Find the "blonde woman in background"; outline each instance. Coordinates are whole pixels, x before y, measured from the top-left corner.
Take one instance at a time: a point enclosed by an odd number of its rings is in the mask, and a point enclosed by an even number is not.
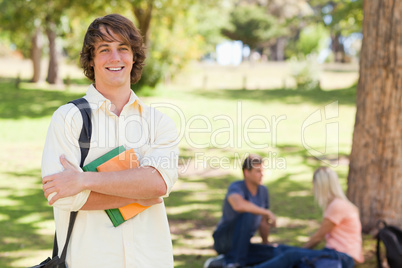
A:
[[[281,248],[276,256],[270,260],[256,266],[254,268],[290,268],[300,264],[301,260],[306,257],[312,259],[324,256],[328,258],[340,260],[343,268],[349,268],[354,267],[355,262],[360,263],[364,261],[362,250],[361,225],[358,208],[347,199],[340,185],[337,174],[331,169],[327,167],[320,167],[314,172],[313,181],[315,199],[324,212],[323,220],[319,229],[311,236],[309,240],[302,248],[294,247]],[[313,248],[321,242],[325,237],[326,243],[325,249],[320,250],[313,250]]]

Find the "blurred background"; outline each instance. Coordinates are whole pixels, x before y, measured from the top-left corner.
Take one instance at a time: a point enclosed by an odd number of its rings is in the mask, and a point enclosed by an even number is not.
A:
[[[227,66],[236,67],[246,64],[259,65],[269,63],[287,63],[300,66],[292,68],[291,72],[282,74],[280,83],[270,85],[274,87],[286,86],[293,87],[299,86],[312,87],[319,81],[319,75],[315,73],[318,64],[331,63],[340,63],[357,64],[362,38],[361,30],[363,14],[361,0],[350,1],[300,0],[259,0],[251,1],[227,0],[185,1],[173,0],[153,1],[149,0],[139,1],[91,1],[87,3],[72,0],[48,1],[3,1],[0,5],[1,11],[1,33],[0,38],[2,62],[10,68],[1,73],[5,76],[12,75],[34,82],[46,81],[50,84],[72,84],[74,79],[83,78],[80,74],[71,69],[69,65],[78,66],[83,37],[89,24],[97,17],[110,13],[120,13],[131,19],[142,32],[148,52],[148,59],[141,82],[136,87],[156,87],[160,82],[171,83],[190,62],[213,66]],[[208,76],[199,85],[199,87],[209,87]],[[250,87],[265,87],[262,83],[251,83]],[[30,66],[17,66],[31,60]],[[247,82],[247,73],[244,78],[240,82]],[[248,86],[241,83],[232,87]]]
[[[363,17],[362,0],[133,0],[89,1],[67,0],[0,0],[0,251],[0,267],[26,267],[34,264],[51,254],[54,230],[52,209],[48,206],[41,189],[40,161],[47,128],[52,114],[57,108],[70,100],[81,97],[90,83],[84,76],[79,66],[79,54],[87,27],[95,18],[111,13],[119,13],[131,19],[143,34],[147,51],[147,58],[141,81],[131,88],[148,104],[154,104],[174,119],[181,134],[179,168],[179,179],[170,197],[165,200],[172,234],[176,267],[201,267],[206,259],[216,255],[212,247],[212,232],[220,217],[222,201],[228,184],[242,178],[240,164],[248,153],[258,153],[266,159],[265,185],[270,189],[272,210],[278,217],[278,225],[270,238],[272,242],[301,245],[318,226],[322,213],[313,200],[311,181],[313,169],[321,165],[329,165],[337,171],[345,188],[354,126],[356,89],[358,79]],[[357,267],[375,267],[373,237],[364,235],[365,263]],[[252,129],[244,136],[244,128]]]

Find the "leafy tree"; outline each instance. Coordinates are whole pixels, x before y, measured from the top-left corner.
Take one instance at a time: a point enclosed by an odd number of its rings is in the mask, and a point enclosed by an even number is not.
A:
[[[30,57],[33,64],[33,76],[31,81],[38,82],[40,78],[41,61],[42,53],[42,33],[40,25],[41,23],[41,19],[32,15],[38,11],[39,7],[35,1],[25,1],[19,0],[15,1],[9,0],[0,0],[0,8],[2,12],[0,15],[0,28],[3,32],[7,32],[11,40],[21,51],[25,57]]]
[[[320,24],[313,24],[306,27],[300,32],[298,40],[289,44],[286,50],[287,56],[292,57],[303,58],[308,55],[313,53],[317,53],[325,46],[324,42],[329,36],[328,30],[324,26]]]
[[[233,40],[239,40],[250,47],[251,49],[255,49],[263,43],[281,34],[275,26],[276,22],[275,18],[267,14],[266,13],[263,7],[252,5],[243,5],[235,8],[230,14],[229,25],[222,29],[222,33],[229,38]]]
[[[270,51],[270,60],[283,61],[288,55],[285,54],[286,48],[297,42],[301,31],[306,27],[311,24],[311,16],[313,11],[306,1],[308,0],[272,0],[268,1],[260,0],[266,8],[267,12],[276,18],[280,26],[283,30],[281,35],[276,39],[274,43],[269,45]]]
[[[87,13],[95,13],[96,11],[100,11],[110,5],[98,0],[87,1],[71,0],[36,0],[36,2],[42,2],[44,21],[43,19],[43,24],[49,43],[49,65],[47,79],[48,83],[55,84],[62,83],[58,68],[59,68],[59,64],[60,52],[57,47],[56,40],[59,37],[64,37],[71,29],[69,26],[71,18],[80,18],[78,19],[87,18]],[[80,42],[82,42],[82,38]]]
[[[262,9],[269,16],[274,19],[273,29],[277,32],[267,41],[265,41],[259,45],[264,54],[269,54],[270,60],[281,61],[285,59],[285,49],[289,43],[294,44],[298,39],[300,31],[306,26],[309,17],[313,12],[309,5],[307,4],[307,0],[272,0],[268,1],[264,0],[233,0],[232,2],[236,8],[244,6],[251,6]]]
[[[329,29],[332,41],[331,47],[335,57],[335,61],[340,62],[344,62],[346,56],[343,44],[343,37],[350,35],[352,33],[361,32],[363,17],[362,6],[363,0],[311,0],[310,3],[316,11],[316,19]]]
[[[132,19],[130,9],[127,13],[127,7],[122,3],[114,1],[107,2],[99,0],[93,0],[89,2],[85,1],[73,8],[66,9],[62,18],[63,23],[60,27],[64,30],[61,34],[63,38],[63,48],[68,60],[76,65],[80,65],[80,54],[82,47],[85,34],[90,24],[95,18],[103,16],[106,14],[117,13],[124,15]],[[91,16],[87,16],[89,12]]]
[[[142,77],[138,84],[138,88],[145,85],[153,87],[165,77],[169,77],[173,76],[190,60],[200,58],[206,49],[211,48],[207,44],[211,41],[216,40],[219,33],[206,26],[205,20],[209,18],[209,22],[221,20],[206,15],[211,13],[212,7],[219,7],[221,1],[214,1],[210,0],[202,1],[191,0],[187,1],[171,0],[144,0],[140,1],[136,0],[129,0],[128,3],[131,7],[137,22],[138,27],[141,31],[148,49],[148,53],[146,63]]]
[[[42,36],[44,32],[47,37],[49,46],[49,63],[47,77],[47,81],[52,84],[62,83],[62,81],[59,75],[59,59],[61,50],[57,45],[57,39],[64,36],[70,30],[68,14],[73,18],[83,10],[87,12],[85,16],[99,6],[102,1],[94,0],[90,2],[85,1],[83,2],[76,0],[37,0],[33,1],[17,0],[0,0],[0,8],[5,11],[0,15],[1,29],[9,32],[12,40],[23,53],[25,56],[29,56],[33,63],[33,76],[32,81],[35,82],[39,81],[40,77],[42,50]],[[73,9],[75,13],[67,13]],[[101,6],[106,5],[102,2]],[[29,41],[31,42],[27,42],[27,36]]]
[[[213,47],[211,43],[216,42],[219,32],[208,25],[214,25],[221,20],[216,18],[216,11],[210,7],[219,7],[220,1],[208,0],[204,1],[190,0],[185,2],[177,0],[115,0],[107,3],[99,0],[94,0],[90,2],[74,0],[48,0],[24,1],[0,0],[0,7],[7,5],[9,11],[1,21],[9,21],[10,23],[1,25],[12,31],[14,27],[18,27],[14,35],[21,42],[16,42],[18,47],[26,47],[24,51],[30,51],[31,44],[27,46],[23,36],[45,32],[49,42],[49,60],[48,81],[52,84],[61,80],[58,76],[58,57],[56,43],[56,39],[62,37],[66,51],[71,58],[77,60],[81,47],[83,35],[88,25],[94,17],[110,13],[119,13],[135,19],[138,28],[142,31],[148,50],[148,60],[144,72],[143,82],[152,86],[159,82],[166,75],[173,75],[190,60],[200,58],[204,51]],[[15,18],[17,13],[19,20],[12,20],[9,18]],[[206,18],[212,23],[205,23]],[[33,26],[37,24],[38,32]],[[215,14],[214,18],[208,14]],[[88,17],[89,12],[93,18]],[[24,17],[29,19],[24,21]]]
[[[46,80],[51,84],[58,84],[62,83],[62,79],[59,75],[59,53],[57,49],[56,43],[56,39],[58,35],[57,31],[60,30],[58,26],[60,23],[63,10],[68,1],[48,1],[48,5],[46,5],[46,9],[48,9],[45,15],[43,25],[44,23],[45,32],[47,36],[49,45],[49,64],[47,76]]]
[[[58,76],[58,57],[56,48],[57,26],[60,22],[61,15],[65,7],[70,4],[70,0],[56,1],[47,1],[43,0],[31,1],[21,1],[4,0],[0,3],[2,10],[6,10],[2,19],[4,28],[12,33],[11,36],[19,48],[21,48],[25,55],[30,51],[30,55],[33,62],[34,70],[34,75],[32,81],[37,82],[40,76],[40,62],[42,49],[39,43],[39,39],[44,29],[49,41],[49,64],[47,80],[52,84],[61,82]],[[31,43],[27,43],[24,37],[27,35],[31,37]]]

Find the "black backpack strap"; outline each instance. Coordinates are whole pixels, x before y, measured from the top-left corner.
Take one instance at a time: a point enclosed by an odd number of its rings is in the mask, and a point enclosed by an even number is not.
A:
[[[383,220],[378,220],[377,223],[377,227],[379,230],[378,234],[377,235],[376,253],[378,267],[381,268],[383,268],[381,261],[380,252],[380,233],[382,229],[380,226],[382,223],[384,227],[383,228],[387,227],[387,225],[385,221]]]
[[[53,250],[52,254],[52,258],[56,257],[58,253],[58,249],[57,240],[56,232],[55,231],[54,239]]]
[[[70,215],[69,225],[67,235],[66,241],[61,255],[60,260],[65,261],[66,258],[67,250],[69,242],[72,232],[76,218],[78,212],[71,212]]]
[[[376,251],[377,263],[379,268],[383,268],[382,265],[380,257],[380,239],[378,235],[377,236],[377,240]]]
[[[81,160],[80,167],[82,168],[84,164],[84,162],[89,151],[92,132],[91,115],[91,110],[88,101],[84,98],[79,98],[68,103],[72,103],[77,106],[79,110],[81,113],[83,121],[83,124],[79,139],[79,142],[81,154]]]
[[[91,110],[88,102],[85,98],[80,98],[69,102],[77,106],[82,116],[83,124],[79,138],[79,142],[81,157],[80,167],[82,168],[89,151],[92,132],[91,115]],[[70,212],[70,218],[66,241],[60,258],[63,262],[65,260],[68,246],[74,225],[76,217],[78,212]],[[52,258],[58,255],[58,251],[57,238],[55,233]]]

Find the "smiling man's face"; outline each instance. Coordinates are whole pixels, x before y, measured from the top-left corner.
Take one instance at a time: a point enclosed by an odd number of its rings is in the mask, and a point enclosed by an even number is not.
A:
[[[94,58],[92,62],[94,68],[95,78],[95,85],[98,90],[111,90],[126,87],[130,88],[130,75],[133,64],[133,53],[129,44],[124,44],[121,38],[110,30],[109,31],[112,42],[100,41],[95,44]],[[104,35],[108,35],[103,27],[101,31]]]

